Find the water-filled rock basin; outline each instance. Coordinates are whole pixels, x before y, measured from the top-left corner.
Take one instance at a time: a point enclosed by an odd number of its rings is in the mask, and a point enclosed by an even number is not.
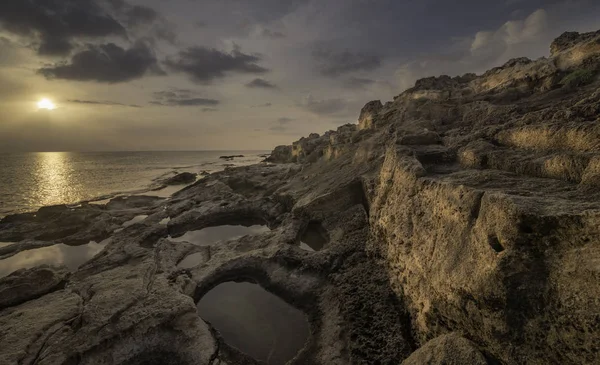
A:
[[[267,291],[257,284],[247,283],[226,282],[217,286],[205,294],[199,301],[197,306],[199,315],[213,326],[221,335],[226,343],[255,359],[270,365],[282,365],[293,359],[304,346],[309,336],[309,324],[304,313],[288,304],[283,300]]]
[[[210,245],[220,241],[225,241],[241,237],[247,235],[251,235],[263,233],[269,231],[269,228],[265,225],[254,225],[250,226],[234,225],[220,225],[222,226],[209,227],[199,230],[186,232],[184,235],[176,238],[171,238],[172,241],[177,242],[187,242],[199,245]]]
[[[101,251],[107,245],[108,239],[100,243],[92,242],[87,244],[78,246],[71,246],[63,244],[58,244],[46,247],[28,250],[23,251],[13,256],[0,260],[0,277],[4,277],[17,270],[25,268],[32,268],[43,264],[54,265],[64,265],[72,271],[74,271]]]

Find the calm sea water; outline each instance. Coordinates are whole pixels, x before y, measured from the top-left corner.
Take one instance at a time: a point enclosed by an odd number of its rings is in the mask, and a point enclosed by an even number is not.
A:
[[[109,197],[118,193],[133,193],[145,191],[159,186],[159,180],[175,173],[185,171],[198,173],[203,171],[214,172],[224,169],[226,164],[244,165],[259,162],[259,155],[268,152],[262,151],[196,151],[188,152],[59,152],[0,154],[0,216],[21,212],[32,211],[42,206],[62,204],[71,204],[82,201]],[[240,154],[246,157],[225,161],[218,156]]]

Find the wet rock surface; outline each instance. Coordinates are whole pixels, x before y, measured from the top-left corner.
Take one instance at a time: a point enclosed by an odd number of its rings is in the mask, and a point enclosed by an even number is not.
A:
[[[363,109],[360,125],[349,125],[275,149],[265,164],[231,168],[204,177],[167,199],[145,197],[115,198],[105,205],[57,206],[0,220],[0,241],[14,243],[0,248],[0,262],[20,253],[59,244],[80,245],[111,238],[103,250],[58,283],[51,274],[19,300],[0,310],[0,363],[41,364],[257,364],[257,360],[228,343],[228,339],[198,314],[197,303],[221,284],[232,281],[253,283],[305,314],[309,329],[308,339],[289,364],[370,364],[433,363],[550,364],[594,364],[599,360],[600,203],[599,82],[597,78],[600,50],[597,34],[567,35],[556,43],[551,59],[515,59],[482,75],[426,78],[388,103],[371,102]],[[220,226],[249,226],[259,224],[270,229],[211,243],[175,241],[189,232]],[[308,233],[317,231],[324,242],[320,250],[306,251],[299,246]],[[14,274],[14,282],[0,281],[9,288],[33,274],[32,270]],[[587,83],[565,83],[565,77],[578,78],[584,68]],[[142,215],[148,217],[124,228],[122,224]]]

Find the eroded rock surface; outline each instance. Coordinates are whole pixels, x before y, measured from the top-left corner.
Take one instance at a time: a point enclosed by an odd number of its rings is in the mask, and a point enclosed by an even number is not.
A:
[[[311,329],[309,339],[290,364],[391,364],[412,363],[593,364],[600,360],[600,309],[598,281],[600,277],[600,151],[598,74],[600,34],[566,34],[554,43],[551,58],[537,60],[515,59],[482,75],[429,77],[385,104],[370,102],[361,113],[361,124],[349,124],[321,135],[313,134],[289,146],[276,147],[267,163],[230,169],[206,176],[166,200],[155,198],[116,198],[105,206],[47,207],[37,212],[6,217],[0,223],[0,240],[16,244],[0,248],[0,259],[20,252],[57,243],[76,244],[111,238],[104,250],[57,285],[39,286],[39,296],[26,297],[0,310],[0,363],[41,364],[147,364],[167,362],[177,364],[251,364],[257,362],[231,346],[197,314],[196,304],[204,294],[225,281],[255,282],[305,313]],[[268,225],[269,231],[208,245],[171,240],[189,232],[218,225]],[[316,226],[324,238],[322,250],[311,252],[299,248],[303,234]],[[148,218],[123,229],[122,224],[142,214]],[[192,255],[194,259],[182,269],[177,265]]]
[[[14,306],[39,297],[58,289],[65,284],[68,274],[68,270],[63,267],[55,267],[43,265],[32,269],[24,269],[13,272],[11,275],[0,279],[0,310],[7,307]]]
[[[164,186],[165,185],[184,185],[192,183],[196,181],[197,174],[188,172],[183,172],[169,178],[163,181]]]
[[[483,355],[473,343],[455,333],[440,336],[428,342],[416,351],[408,358],[401,365],[488,365],[487,361]]]

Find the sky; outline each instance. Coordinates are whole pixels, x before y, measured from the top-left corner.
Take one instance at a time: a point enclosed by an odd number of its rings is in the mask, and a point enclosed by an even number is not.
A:
[[[361,107],[370,100],[389,101],[423,77],[445,74],[453,76],[471,72],[480,73],[516,57],[526,56],[533,59],[549,55],[549,42],[565,31],[590,31],[600,29],[600,0],[161,0],[1,0],[0,5],[0,151],[252,150],[267,150],[313,132],[321,133],[347,123],[356,123]],[[55,110],[39,109],[37,103],[47,97],[57,106]]]

